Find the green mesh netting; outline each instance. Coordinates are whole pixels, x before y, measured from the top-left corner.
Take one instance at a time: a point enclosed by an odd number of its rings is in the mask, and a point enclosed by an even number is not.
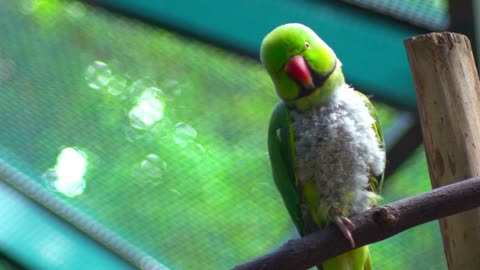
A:
[[[142,23],[107,13],[74,1],[36,0],[9,1],[0,0],[0,27],[2,38],[0,45],[0,120],[3,126],[0,132],[1,158],[8,161],[12,154],[29,166],[17,167],[64,203],[89,216],[172,269],[226,269],[272,250],[296,233],[272,181],[266,149],[267,125],[271,110],[278,101],[269,78],[258,63]],[[378,269],[438,269],[442,249],[438,232],[433,230],[424,241],[411,242],[423,226],[371,247],[375,265],[402,265],[406,267]],[[425,164],[418,163],[415,176],[399,174],[397,180],[387,181],[385,198],[399,198],[426,188]],[[379,104],[381,120],[385,129],[390,126],[397,112],[387,106]],[[421,188],[406,181],[420,181]],[[412,171],[408,164],[403,171]]]
[[[417,25],[425,27],[431,30],[443,30],[447,29],[449,25],[448,4],[448,0],[344,0],[345,2],[349,2],[370,9],[380,12]]]

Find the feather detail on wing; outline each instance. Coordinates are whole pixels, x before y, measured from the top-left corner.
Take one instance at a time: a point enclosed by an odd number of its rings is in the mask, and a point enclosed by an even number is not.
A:
[[[295,152],[294,135],[291,124],[291,116],[286,104],[282,102],[277,105],[272,114],[268,132],[268,147],[270,160],[272,168],[272,172],[275,183],[281,195],[289,213],[302,237],[305,234],[303,221],[300,206],[300,199],[297,190],[298,180],[295,174],[294,162]]]

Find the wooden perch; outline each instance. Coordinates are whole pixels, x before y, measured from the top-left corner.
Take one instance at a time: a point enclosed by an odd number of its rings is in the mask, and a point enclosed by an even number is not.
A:
[[[350,218],[355,226],[352,235],[358,247],[386,239],[412,227],[431,221],[448,216],[480,206],[480,176],[436,189],[431,191],[366,211]],[[328,259],[351,250],[349,243],[333,224],[324,229],[296,240],[290,240],[282,246],[272,252],[241,265],[235,267],[234,270],[250,270],[257,269],[268,270],[307,269]]]
[[[480,152],[478,148],[480,144],[480,86],[478,76],[469,41],[467,37],[459,34],[445,32],[416,36],[406,40],[405,44],[415,85],[425,148],[433,188],[457,182],[469,177],[480,176]],[[450,270],[480,269],[480,208],[440,220],[445,252]]]

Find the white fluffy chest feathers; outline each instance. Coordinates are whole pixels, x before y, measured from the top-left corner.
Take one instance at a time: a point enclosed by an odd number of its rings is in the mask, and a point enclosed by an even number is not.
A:
[[[313,181],[320,194],[320,203],[328,207],[348,207],[351,214],[363,211],[369,208],[371,203],[367,189],[370,174],[378,175],[383,172],[385,164],[385,153],[379,146],[379,142],[372,127],[374,120],[364,102],[348,85],[344,85],[335,91],[332,97],[327,103],[306,112],[292,112],[292,125],[295,137],[295,170],[300,183],[307,181]]]

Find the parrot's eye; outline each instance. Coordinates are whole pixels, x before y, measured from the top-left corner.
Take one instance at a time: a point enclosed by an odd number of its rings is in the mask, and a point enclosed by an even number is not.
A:
[[[310,49],[310,45],[309,42],[305,41],[305,47],[308,49]]]

